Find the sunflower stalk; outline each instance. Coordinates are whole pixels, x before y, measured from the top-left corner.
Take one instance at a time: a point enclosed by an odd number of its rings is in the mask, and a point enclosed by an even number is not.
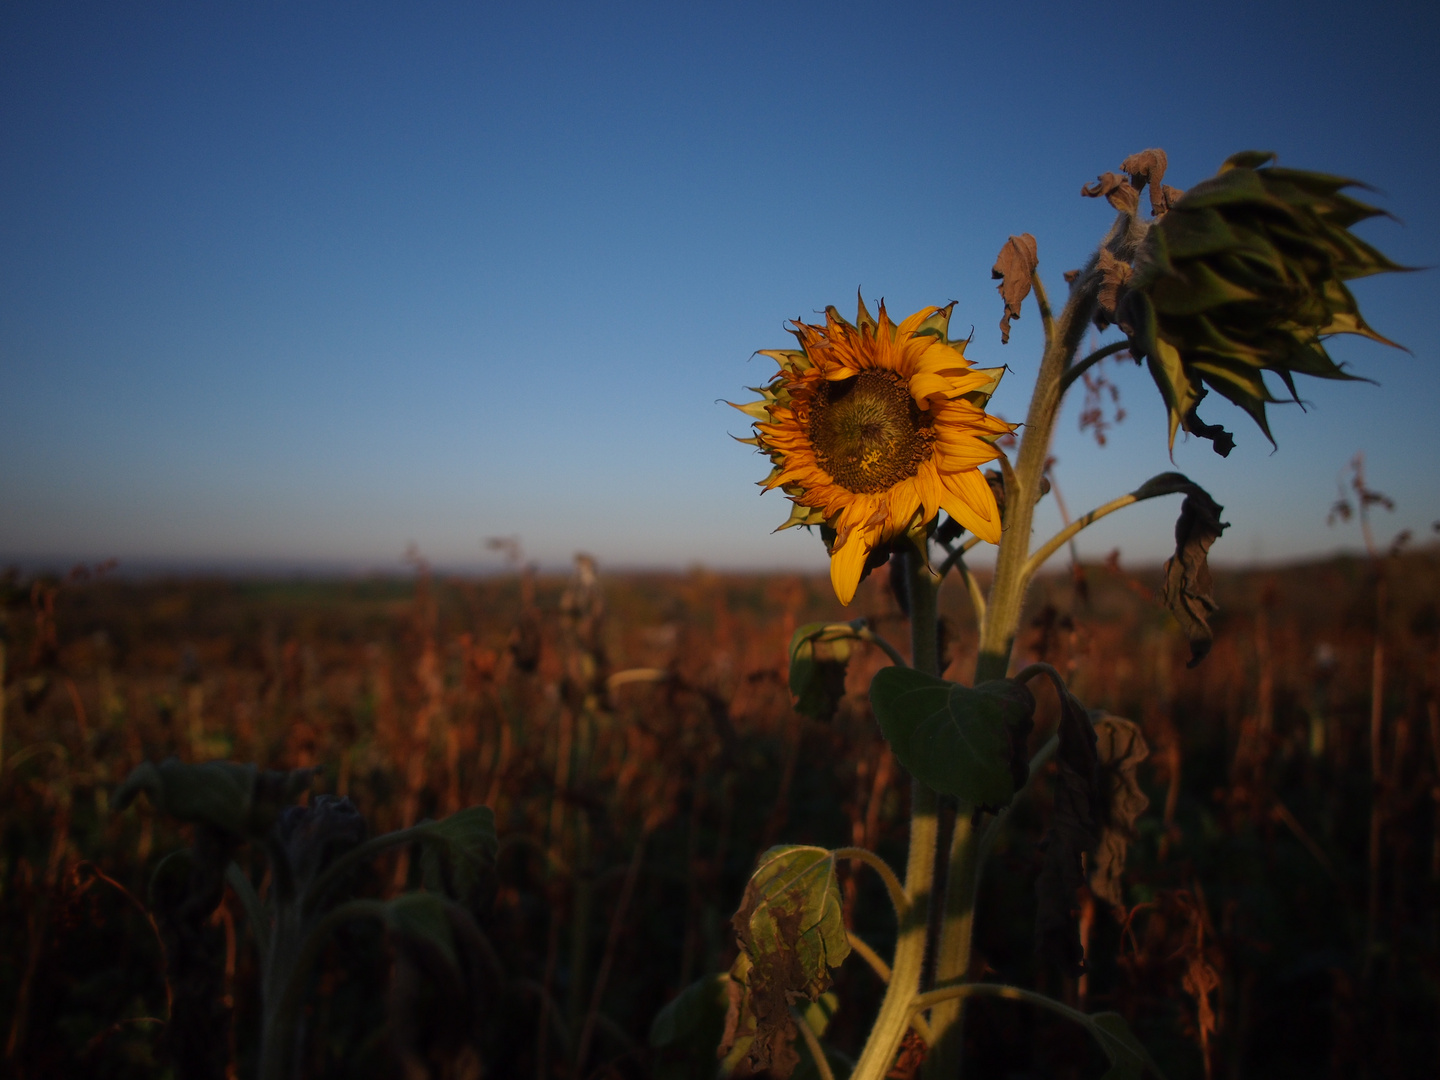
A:
[[[1100,281],[1098,253],[1073,285],[1066,304],[1057,319],[1046,318],[1046,344],[1031,400],[1018,458],[1005,477],[1007,515],[988,601],[976,605],[982,639],[973,683],[1005,678],[1025,592],[1036,568],[1029,557],[1034,506],[1040,497],[1042,476],[1069,369],[1094,311]],[[980,824],[980,816],[960,816],[956,823],[944,876],[944,911],[936,948],[935,977],[942,984],[964,980],[970,967],[975,905],[989,830]],[[936,999],[930,1012],[931,1045],[925,1068],[927,1076],[950,1077],[958,1074],[963,1041],[963,994]],[[1112,245],[1126,234],[1129,215],[1121,214],[1105,244]],[[916,635],[934,636],[934,630],[920,628],[918,611],[912,609]],[[867,1076],[857,1069],[856,1080]]]
[[[938,834],[939,797],[931,787],[912,777],[911,786],[911,826],[904,889],[907,905],[900,917],[889,983],[873,1027],[850,1080],[880,1080],[890,1071],[901,1042],[916,1012],[914,1003],[919,992],[927,949]],[[938,675],[937,606],[938,581],[918,548],[907,545],[904,553],[911,620],[912,666],[925,674]]]

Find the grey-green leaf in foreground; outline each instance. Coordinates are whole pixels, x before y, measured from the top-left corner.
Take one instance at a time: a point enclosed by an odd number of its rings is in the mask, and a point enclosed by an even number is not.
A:
[[[968,808],[997,809],[1008,805],[1029,774],[1023,749],[1033,723],[1035,700],[1027,688],[1008,680],[995,680],[970,688],[907,668],[893,667],[878,671],[871,684],[871,703],[883,733],[900,762],[917,778],[941,794],[952,795]]]
[[[422,875],[427,888],[440,892],[465,905],[473,905],[482,893],[488,873],[493,866],[498,847],[493,814],[489,807],[469,807],[439,821],[422,822],[415,827],[416,839],[425,845],[422,861]]]
[[[1104,1076],[1102,1080],[1141,1080],[1147,1068],[1154,1076],[1163,1078],[1163,1074],[1143,1046],[1131,1031],[1126,1021],[1119,1013],[1105,1012],[1091,1015],[1090,1020],[1090,1029],[1111,1062],[1111,1067]]]
[[[113,805],[121,811],[141,793],[145,793],[156,810],[187,822],[209,825],[234,837],[264,838],[279,815],[309,783],[314,770],[260,771],[256,765],[217,761],[200,764],[184,764],[173,758],[157,764],[142,762],[116,790]]]
[[[402,894],[385,905],[385,921],[389,931],[409,944],[421,946],[442,959],[458,976],[460,968],[454,935],[446,911],[446,900],[433,893],[420,891]]]
[[[778,1078],[789,1077],[801,1060],[792,1045],[796,1032],[789,1007],[802,996],[814,1002],[830,985],[830,969],[839,966],[851,951],[844,923],[834,853],[821,847],[780,846],[763,853],[732,921],[745,963],[737,966],[743,971],[748,1011],[754,1019],[754,1034],[743,1070],[770,1071]]]
[[[730,976],[724,972],[705,976],[690,985],[656,1014],[649,1031],[649,1045],[657,1051],[653,1069],[658,1080],[688,1080],[695,1076],[713,1074],[716,1067],[716,1050],[724,1033],[729,1000]]]
[[[671,1047],[688,1041],[690,1037],[705,1028],[714,1027],[716,1037],[710,1043],[707,1051],[712,1061],[728,1004],[726,991],[729,975],[724,972],[705,976],[691,984],[659,1011],[652,1021],[648,1037],[649,1045],[657,1049]]]
[[[854,629],[850,624],[816,622],[799,627],[792,636],[789,651],[790,660],[789,685],[797,712],[813,718],[827,721],[833,718],[844,695],[846,669],[853,647]]]

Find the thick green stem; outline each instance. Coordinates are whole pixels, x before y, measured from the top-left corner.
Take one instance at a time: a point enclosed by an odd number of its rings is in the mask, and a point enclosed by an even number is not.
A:
[[[1093,259],[1076,282],[1047,342],[1027,414],[1021,445],[1012,476],[1007,479],[1004,533],[1001,539],[975,676],[977,682],[1005,676],[1029,576],[1027,572],[1034,508],[1039,496],[1043,471],[1063,391],[1062,382],[1092,315],[1100,277]]]
[[[890,980],[872,1031],[851,1075],[851,1080],[882,1080],[889,1071],[911,1020],[924,966],[937,841],[938,796],[931,788],[912,778],[911,810],[912,816],[904,889],[908,903],[900,918]],[[919,549],[905,551],[909,590],[913,667],[928,674],[939,674],[936,602],[937,584]]]
[[[1060,317],[1052,320],[1037,278],[1036,287],[1045,320],[1045,348],[1029,407],[1020,450],[1013,469],[1006,469],[1005,520],[992,587],[981,626],[980,650],[974,679],[976,683],[1005,677],[1026,589],[1034,569],[1029,559],[1033,517],[1053,431],[1066,383],[1065,378],[1093,312],[1100,277],[1093,258],[1074,286]],[[939,982],[963,979],[970,968],[975,906],[982,866],[989,845],[981,842],[987,831],[970,820],[958,820],[949,855],[945,906],[936,971]],[[963,1046],[962,995],[936,1002],[930,1017],[932,1040],[924,1075],[951,1079],[959,1074]],[[1115,241],[1127,218],[1123,215],[1106,243]]]
[[[979,831],[974,819],[963,811],[957,819],[951,846],[944,914],[936,968],[936,983],[944,984],[964,979],[970,967],[974,913],[984,852],[978,840]],[[930,1019],[932,1041],[924,1068],[925,1076],[952,1079],[960,1074],[963,996],[942,1000],[932,1008]]]

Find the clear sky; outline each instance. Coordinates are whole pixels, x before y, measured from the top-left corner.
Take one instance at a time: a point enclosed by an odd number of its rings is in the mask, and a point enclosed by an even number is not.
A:
[[[785,320],[884,296],[895,314],[955,299],[954,329],[976,328],[972,360],[1012,366],[991,407],[1021,420],[1040,340],[1030,307],[1002,347],[991,264],[1009,233],[1033,232],[1052,295],[1109,225],[1108,206],[1078,197],[1081,184],[1146,146],[1169,152],[1171,185],[1187,188],[1240,148],[1277,150],[1283,163],[1367,179],[1397,218],[1364,223],[1361,233],[1403,264],[1440,265],[1440,20],[1434,3],[977,4],[721,2],[609,3],[50,2],[0,4],[0,559],[102,559],[214,565],[304,563],[396,568],[409,541],[440,565],[498,566],[483,537],[518,534],[530,556],[555,565],[584,548],[610,566],[823,567],[821,541],[799,530],[771,536],[789,504],[754,487],[767,463],[726,436],[747,434],[745,419],[716,399],[743,400],[774,368],[752,350],[788,345]],[[1427,538],[1440,514],[1440,270],[1367,279],[1355,288],[1371,322],[1414,354],[1344,339],[1331,351],[1380,385],[1301,382],[1310,408],[1273,407],[1277,453],[1239,410],[1217,401],[1206,417],[1234,430],[1240,447],[1225,461],[1193,439],[1166,456],[1164,409],[1143,370],[1114,370],[1126,416],[1103,451],[1077,429],[1078,399],[1069,403],[1055,446],[1062,494],[1077,513],[1174,466],[1210,488],[1233,525],[1213,554],[1231,562],[1290,558],[1359,544],[1357,528],[1325,526],[1339,471],[1357,450],[1399,509],[1376,522],[1383,539],[1404,526]],[[1174,499],[1119,514],[1081,537],[1082,552],[1158,560],[1173,543]]]

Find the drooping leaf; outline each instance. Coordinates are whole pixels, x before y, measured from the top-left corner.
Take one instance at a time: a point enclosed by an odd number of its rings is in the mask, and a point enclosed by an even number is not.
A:
[[[439,821],[424,822],[416,826],[418,840],[426,846],[422,856],[422,875],[427,888],[448,896],[464,906],[473,907],[483,892],[498,849],[493,813],[488,807],[478,806],[461,810]]]
[[[1129,175],[1131,184],[1139,193],[1149,184],[1152,213],[1156,218],[1162,216],[1183,193],[1162,183],[1168,164],[1167,156],[1162,149],[1151,148],[1129,156],[1121,164],[1121,169]]]
[[[1209,652],[1214,638],[1207,619],[1219,608],[1212,596],[1212,579],[1208,564],[1208,550],[1229,524],[1219,521],[1223,508],[1201,488],[1195,486],[1184,499],[1176,526],[1176,553],[1165,563],[1162,599],[1186,633],[1191,647],[1190,667],[1196,666]]]
[[[256,765],[217,761],[200,764],[184,764],[174,757],[160,763],[145,762],[136,767],[115,792],[114,806],[122,811],[143,791],[157,811],[187,822],[208,825],[232,837],[264,839],[281,813],[310,782],[315,770],[261,771]]]
[[[1077,891],[1084,882],[1083,860],[1098,844],[1100,811],[1097,739],[1087,710],[1066,690],[1060,689],[1061,710],[1051,826],[1038,846],[1044,857],[1036,882],[1037,904],[1036,931],[1038,952],[1068,975],[1080,975],[1086,970],[1079,932]]]
[[[789,682],[795,710],[803,715],[827,721],[833,718],[844,695],[846,670],[852,652],[855,629],[850,623],[816,623],[805,624],[792,634],[789,650],[790,661]]]
[[[789,1007],[801,997],[815,1002],[829,986],[831,969],[840,965],[851,951],[842,916],[842,902],[833,852],[818,847],[780,846],[763,853],[732,921],[742,953],[732,974],[744,987],[743,1013],[752,1019],[751,1043],[734,1066],[735,1075],[750,1075],[767,1070],[779,1080],[789,1077],[801,1060],[793,1045],[796,1031]],[[741,1032],[735,1023],[727,1023],[725,1051],[731,1051]]]
[[[719,973],[703,977],[686,988],[655,1015],[649,1031],[648,1044],[658,1052],[655,1073],[662,1080],[686,1080],[714,1071],[718,1048],[724,1033],[726,1016],[730,1001],[727,989],[731,981],[729,974]]]
[[[1140,787],[1136,773],[1139,763],[1149,755],[1149,749],[1138,725],[1116,716],[1096,713],[1091,717],[1097,738],[1100,805],[1100,838],[1091,860],[1090,887],[1094,895],[1117,908],[1123,908],[1122,877],[1129,846],[1136,838],[1135,822],[1150,802]]]
[[[1081,195],[1092,198],[1104,197],[1116,211],[1134,214],[1138,211],[1139,199],[1139,189],[1124,177],[1114,172],[1106,172],[1098,176],[1096,181],[1082,186]]]
[[[1130,1029],[1124,1017],[1114,1012],[1103,1012],[1090,1016],[1090,1030],[1111,1062],[1111,1067],[1101,1080],[1141,1080],[1147,1068],[1155,1076],[1163,1080],[1163,1074],[1149,1054]]]
[[[1029,776],[1024,744],[1033,725],[1035,699],[1026,687],[1011,680],[994,680],[970,688],[907,668],[891,667],[876,673],[869,695],[881,730],[899,760],[918,779],[940,793],[954,796],[968,808],[996,810],[1007,805]]]
[[[992,279],[1000,279],[998,289],[1004,302],[1004,314],[999,324],[1002,332],[1002,343],[1008,343],[1011,320],[1020,318],[1022,301],[1031,292],[1033,275],[1038,263],[1038,251],[1036,239],[1029,232],[1017,236],[1011,235],[1002,248],[992,269]]]
[[[385,920],[387,928],[408,945],[419,948],[434,957],[441,960],[459,977],[461,970],[455,938],[446,911],[446,901],[440,896],[427,890],[403,893],[387,903],[385,909]]]

